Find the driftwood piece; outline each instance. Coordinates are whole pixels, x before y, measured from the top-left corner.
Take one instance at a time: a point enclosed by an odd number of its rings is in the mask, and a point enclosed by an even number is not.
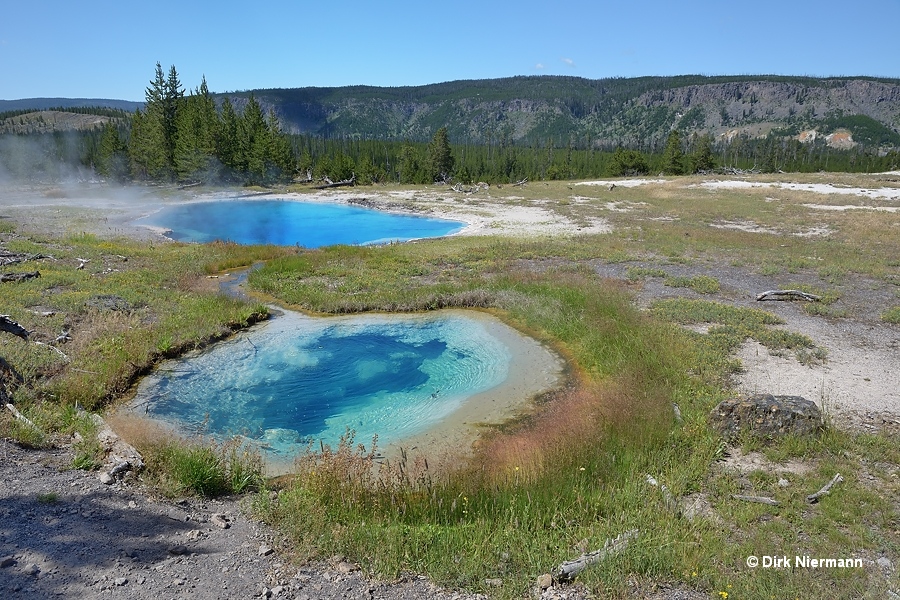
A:
[[[0,282],[4,283],[9,282],[19,282],[40,277],[40,271],[34,271],[32,272],[8,273],[0,274]]]
[[[778,501],[768,497],[756,496],[742,495],[734,494],[731,498],[738,500],[757,503],[766,504],[772,506],[778,506],[781,504]]]
[[[843,478],[838,472],[826,485],[817,492],[813,494],[808,495],[806,499],[810,503],[816,503],[821,497],[829,494],[833,486],[843,481]]]
[[[20,412],[10,403],[6,403],[6,408],[14,415],[16,419],[24,423],[35,430],[40,432],[40,430],[31,420],[26,417]]]
[[[23,253],[11,252],[7,250],[0,250],[0,265],[4,266],[21,263],[22,262],[53,258],[51,256],[40,253],[31,254]]]
[[[565,581],[573,579],[579,573],[589,566],[600,562],[609,556],[620,552],[625,549],[630,541],[637,537],[638,533],[638,529],[634,529],[625,532],[612,539],[608,538],[605,542],[603,548],[597,550],[583,555],[576,559],[564,562],[558,567],[556,577],[560,581]]]
[[[11,319],[9,315],[0,315],[0,331],[6,332],[21,338],[27,341],[30,334],[24,327]]]
[[[803,292],[799,290],[771,290],[760,293],[756,297],[756,301],[764,301],[768,300],[785,301],[803,300],[813,302],[817,302],[821,301],[821,297],[816,295]]]
[[[322,185],[316,186],[312,189],[319,189],[317,190],[334,188],[346,186],[351,186],[355,185],[355,172],[350,179],[348,179],[336,182],[332,182],[329,178],[325,177],[324,179],[326,183]]]

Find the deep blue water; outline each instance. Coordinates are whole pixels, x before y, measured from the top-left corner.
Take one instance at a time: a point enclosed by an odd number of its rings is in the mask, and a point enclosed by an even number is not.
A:
[[[134,406],[153,418],[220,437],[244,435],[280,455],[288,456],[319,440],[334,445],[348,428],[356,432],[356,440],[368,444],[375,433],[382,444],[422,432],[458,408],[468,398],[502,383],[507,376],[512,353],[477,320],[460,315],[422,316],[373,315],[321,319],[288,312],[261,326],[195,355],[169,362],[141,383]]]
[[[389,213],[371,209],[335,204],[281,200],[230,200],[226,201],[198,202],[167,207],[152,215],[137,221],[142,224],[165,228],[171,231],[168,236],[176,240],[202,243],[218,240],[226,240],[244,244],[298,245],[309,248],[338,244],[372,244],[448,235],[462,229],[464,224],[455,221]]]

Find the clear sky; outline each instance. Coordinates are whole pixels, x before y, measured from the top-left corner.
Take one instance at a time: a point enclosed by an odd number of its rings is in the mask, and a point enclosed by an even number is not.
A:
[[[0,100],[40,97],[82,97],[141,100],[158,61],[166,70],[174,64],[185,87],[195,88],[205,73],[211,92],[282,87],[365,85],[400,86],[522,75],[570,75],[592,78],[690,74],[864,75],[900,78],[900,0],[757,0],[743,3],[725,0],[507,1],[286,0],[202,2],[164,0],[133,2],[46,0],[7,2],[0,13]]]

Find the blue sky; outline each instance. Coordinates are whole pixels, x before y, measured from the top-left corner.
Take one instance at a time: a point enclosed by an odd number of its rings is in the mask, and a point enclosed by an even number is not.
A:
[[[853,2],[794,0],[734,2],[724,0],[542,1],[503,2],[459,0],[453,2],[403,1],[312,0],[252,2],[83,2],[50,0],[39,2],[8,2],[0,19],[0,100],[34,97],[82,97],[142,100],[158,60],[166,70],[174,63],[185,87],[195,88],[205,73],[211,91],[220,92],[258,88],[356,85],[399,86],[522,75],[570,75],[592,78],[690,74],[864,75],[900,78],[900,0],[857,0]]]

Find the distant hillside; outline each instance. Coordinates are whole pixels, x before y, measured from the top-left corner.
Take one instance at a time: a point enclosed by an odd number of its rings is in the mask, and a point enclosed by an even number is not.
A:
[[[862,77],[822,78],[774,76],[688,76],[590,80],[573,77],[544,76],[458,81],[413,87],[374,87],[366,86],[254,90],[227,94],[239,110],[252,92],[265,111],[274,110],[286,132],[335,139],[429,140],[440,127],[447,126],[451,142],[463,144],[517,144],[612,148],[620,145],[659,151],[670,131],[677,128],[687,135],[703,132],[723,141],[774,135],[846,149],[862,146],[868,150],[900,148],[900,80]],[[133,112],[141,103],[114,100],[48,98],[0,102],[0,112],[65,107],[103,106]]]
[[[128,114],[120,111],[100,111],[108,114],[96,114],[88,112],[71,112],[63,110],[43,110],[17,114],[18,110],[11,113],[0,113],[0,134],[24,134],[51,133],[57,131],[82,131],[102,128],[109,121],[126,124]]]
[[[130,101],[110,99],[58,98],[31,98],[16,100],[0,100],[0,113],[27,110],[45,110],[62,107],[71,108],[103,107],[133,112],[137,109],[142,107],[144,103]]]
[[[842,145],[863,144],[867,146],[900,147],[900,79],[838,78],[825,79],[775,76],[735,77],[682,76],[591,80],[572,77],[539,76],[452,82],[424,86],[391,88],[363,87],[277,89],[252,91],[266,110],[273,108],[288,132],[340,138],[427,140],[439,127],[447,125],[451,139],[460,143],[511,142],[544,145],[548,143],[603,147],[622,145],[657,148],[673,128],[725,138],[766,136],[771,131],[796,137],[809,130],[824,138],[837,132]],[[250,91],[230,95],[237,105]]]

